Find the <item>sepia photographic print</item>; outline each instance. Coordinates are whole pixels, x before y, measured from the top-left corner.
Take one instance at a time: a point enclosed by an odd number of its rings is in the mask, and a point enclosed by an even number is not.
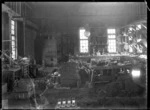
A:
[[[129,110],[134,109],[148,109],[147,104],[147,47],[147,6],[146,2],[67,2],[12,2],[8,2],[1,3],[2,8],[1,12],[2,24],[2,37],[1,45],[2,43],[1,56],[1,63],[2,70],[1,74],[2,84],[2,104],[1,108],[4,109],[61,109],[109,109],[125,109]]]

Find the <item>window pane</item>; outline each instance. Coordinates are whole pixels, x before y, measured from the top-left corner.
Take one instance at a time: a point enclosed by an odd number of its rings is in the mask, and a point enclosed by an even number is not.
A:
[[[12,45],[12,48],[15,48],[15,45]]]
[[[115,32],[116,34],[115,29],[108,29],[107,32],[109,34],[115,34]]]
[[[15,55],[15,51],[12,51],[12,55]]]
[[[14,30],[15,28],[15,26],[13,25],[11,25],[11,29]]]
[[[15,36],[12,36],[12,40],[15,40]]]
[[[15,41],[12,41],[12,46],[15,46]]]
[[[12,58],[15,59],[15,57],[16,56],[12,55]]]
[[[88,40],[80,40],[80,52],[83,53],[87,53],[88,51]]]
[[[14,36],[15,32],[14,30],[13,30],[11,30],[11,34],[13,34]]]
[[[11,56],[13,57],[11,58],[16,59],[16,56],[14,55]]]
[[[80,39],[87,39],[89,38],[85,36],[85,29],[80,29]]]
[[[108,42],[108,51],[111,52],[116,52],[116,40],[114,39],[109,39]]]
[[[11,21],[11,25],[15,25],[15,23],[12,19]]]
[[[116,36],[114,35],[108,35],[108,38],[116,38]]]
[[[15,51],[15,48],[13,48],[12,51]]]
[[[113,44],[117,43],[116,42],[116,40],[114,39],[110,39],[109,38],[108,43]]]
[[[15,49],[15,47],[16,46],[12,45],[12,49]]]

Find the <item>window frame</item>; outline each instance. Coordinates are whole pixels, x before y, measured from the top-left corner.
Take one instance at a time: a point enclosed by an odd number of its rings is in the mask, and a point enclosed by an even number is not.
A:
[[[17,59],[17,36],[16,31],[17,33],[17,28],[16,21],[12,19],[11,20],[11,24],[10,28],[11,32],[10,30],[11,34],[11,56],[14,60]],[[12,29],[12,27],[13,27],[13,28]],[[13,43],[14,43],[14,44],[13,45]]]
[[[85,33],[86,30],[84,28],[80,28],[79,31],[79,47],[80,53],[84,54],[89,53],[89,42],[88,37],[86,37],[84,33]],[[83,41],[86,41],[88,43],[83,43]],[[84,30],[82,34],[81,31],[83,30]],[[85,37],[80,37],[83,36]],[[85,45],[84,46],[84,44],[85,44]],[[85,47],[82,47],[83,46]]]
[[[116,51],[116,30],[117,29],[113,28],[114,29],[111,28],[107,29],[108,45],[108,52],[111,53],[116,53],[117,49]],[[112,36],[113,36],[113,37],[112,38]]]

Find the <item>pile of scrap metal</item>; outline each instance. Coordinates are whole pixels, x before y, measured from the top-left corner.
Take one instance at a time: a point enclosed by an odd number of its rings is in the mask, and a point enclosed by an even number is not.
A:
[[[145,91],[145,88],[135,83],[134,82],[131,77],[130,77],[126,75],[124,76],[119,76],[116,81],[114,81],[110,83],[109,83],[102,87],[99,87],[97,86],[98,91],[97,89],[97,92],[99,97],[118,97],[116,96],[121,97],[131,97],[140,96],[144,95]]]
[[[9,56],[7,51],[1,51],[2,55],[1,56],[4,69],[13,68],[19,67],[26,64],[29,64],[30,60],[29,58],[25,57],[23,58],[19,56],[17,60],[16,58],[15,60]]]
[[[17,81],[15,87],[14,85],[14,89],[13,93],[15,97],[15,98],[19,99],[23,99],[30,98],[35,92],[35,85],[33,79],[27,78],[23,79],[21,79]]]
[[[37,91],[40,90],[44,90],[46,87],[46,82],[47,78],[45,77],[41,78],[34,78],[35,88]]]
[[[120,65],[124,65],[131,64],[131,62],[127,61],[124,60],[122,63],[119,56],[119,59],[115,59],[114,57],[114,59],[100,60],[96,60],[92,59],[91,62],[92,65],[95,66],[112,66],[117,65],[115,66]]]
[[[146,97],[146,82],[144,84],[143,81],[146,81],[146,72],[144,66],[145,68],[145,66],[144,62],[140,60],[135,59],[133,59],[137,61],[136,62],[134,65],[138,62],[140,66],[136,66],[136,68],[132,65],[130,70],[126,69],[122,70],[121,68],[116,75],[115,73],[114,76],[116,77],[115,80],[111,80],[110,82],[103,84],[105,83],[100,83],[96,85],[95,86],[95,87],[99,102],[103,102],[104,103],[100,103],[104,106],[112,106],[112,105],[116,107],[116,105],[123,107],[124,107],[125,104],[128,107],[134,106],[127,102],[136,103],[135,106],[140,106],[140,105],[143,107],[146,101],[145,95]],[[116,98],[118,97],[120,99],[116,99],[116,103],[111,102],[112,98]],[[140,103],[139,99],[145,101],[142,105]],[[135,100],[133,99],[128,98],[130,97],[135,98]],[[124,100],[125,100],[125,102],[121,101]],[[137,101],[135,101],[136,99],[137,97]],[[102,77],[101,75],[100,77]],[[100,78],[99,80],[101,80]],[[137,75],[134,75],[135,74]]]
[[[41,94],[42,95],[49,89],[67,89],[69,88],[61,87],[61,75],[57,69],[54,69],[53,71],[48,74],[44,77],[40,78],[35,78],[34,83],[35,81],[35,87],[37,91],[41,91],[40,95]]]
[[[9,50],[1,51],[0,49],[1,54],[0,59],[1,57],[2,61],[3,66],[2,64],[3,69],[7,69],[15,65],[17,65],[17,62],[12,59],[9,55],[10,51]]]
[[[48,75],[53,73],[53,70],[58,69],[58,67],[47,67],[39,66],[38,64],[37,69],[38,67],[37,77],[41,78],[42,77],[46,77]]]
[[[118,77],[118,79],[114,82],[110,82],[112,83],[107,84],[103,87],[99,88],[98,95],[97,93],[97,97],[99,104],[100,104],[105,107],[118,108],[125,108],[123,107],[132,108],[134,107],[137,108],[137,107],[142,108],[146,105],[145,88],[134,83],[129,77],[125,76],[126,77]]]

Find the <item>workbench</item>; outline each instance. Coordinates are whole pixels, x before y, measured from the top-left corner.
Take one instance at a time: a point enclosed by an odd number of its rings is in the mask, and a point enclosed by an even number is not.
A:
[[[125,68],[129,69],[133,66],[131,65],[111,65],[109,66],[97,66],[93,68],[97,70],[112,69],[116,69]]]
[[[91,77],[91,82],[98,83],[105,83],[106,81],[106,83],[110,81],[115,80],[117,76],[120,71],[121,67],[123,71],[124,70],[129,69],[131,72],[132,66],[133,65],[112,65],[110,66],[99,66],[93,67],[93,70],[95,70],[97,74],[94,74],[94,72],[92,72]],[[98,78],[98,73],[100,75]]]
[[[76,57],[76,59],[84,61],[88,61],[89,59],[97,61],[106,60],[114,59],[115,60],[126,59],[124,58],[131,59],[133,57],[137,57],[137,55],[121,55],[115,54],[117,55],[107,55],[93,56],[80,56]]]
[[[38,67],[38,72],[37,76],[40,77],[40,76],[43,77],[49,74],[52,74],[52,71],[57,67],[40,67],[39,69]]]

